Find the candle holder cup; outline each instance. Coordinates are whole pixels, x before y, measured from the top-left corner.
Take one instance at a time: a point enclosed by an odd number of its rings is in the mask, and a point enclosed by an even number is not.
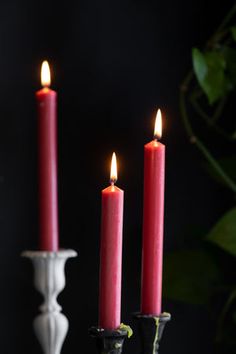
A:
[[[41,314],[36,317],[33,324],[35,333],[42,347],[44,354],[60,354],[63,343],[67,334],[69,325],[66,317],[61,312],[62,308],[57,302],[57,296],[65,288],[65,274],[64,269],[67,259],[78,256],[74,250],[59,250],[58,252],[38,251],[26,251],[22,253],[22,256],[32,260],[34,267],[34,282],[35,288],[44,296],[44,302],[40,307]]]
[[[171,315],[168,313],[163,313],[158,316],[151,315],[135,314],[134,317],[138,323],[138,328],[140,339],[141,345],[141,349],[140,354],[158,354],[159,352],[160,343],[166,323],[171,320]]]
[[[123,349],[124,340],[128,335],[128,331],[125,329],[120,328],[113,330],[108,330],[97,327],[94,327],[90,328],[89,333],[92,338],[95,338],[96,342],[97,352],[100,354],[121,354]]]

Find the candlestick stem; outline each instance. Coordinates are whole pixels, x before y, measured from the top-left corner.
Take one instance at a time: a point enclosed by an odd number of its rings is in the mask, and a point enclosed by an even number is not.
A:
[[[67,258],[76,257],[77,253],[72,250],[61,250],[57,252],[37,251],[26,251],[21,255],[32,260],[35,272],[34,275],[34,283],[35,287],[44,297],[44,302],[40,307],[41,314],[36,317],[34,321],[34,330],[43,350],[44,354],[60,354],[62,346],[66,336],[69,326],[67,318],[61,313],[62,308],[57,302],[57,296],[65,288],[65,276],[64,269]]]
[[[159,352],[160,343],[166,323],[171,320],[171,315],[167,313],[164,313],[158,316],[149,315],[145,315],[139,314],[135,315],[135,319],[138,321],[138,325],[139,333],[141,344],[141,354],[158,354]]]
[[[120,354],[122,353],[124,341],[128,334],[128,333],[125,329],[107,330],[96,327],[92,327],[89,331],[90,336],[96,339],[96,343],[97,351],[100,354]]]

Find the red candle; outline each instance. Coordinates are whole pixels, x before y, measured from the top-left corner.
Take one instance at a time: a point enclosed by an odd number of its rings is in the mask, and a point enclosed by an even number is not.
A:
[[[56,92],[50,89],[50,72],[48,63],[46,61],[42,63],[41,80],[43,88],[36,93],[38,120],[38,159],[39,181],[39,216],[40,238],[40,249],[46,251],[58,251],[58,207],[57,184],[57,119],[56,104],[57,96]]]
[[[100,279],[99,302],[99,327],[106,329],[117,329],[120,325],[121,299],[122,256],[122,240],[123,218],[123,208],[124,192],[114,185],[117,179],[116,162],[116,157],[114,152],[112,158],[110,181],[112,185],[102,191],[102,207],[101,230],[100,261]]]
[[[142,265],[141,303],[141,314],[161,315],[162,287],[163,240],[164,205],[164,185],[165,163],[165,146],[158,141],[162,133],[162,128],[161,113],[158,109],[156,120],[154,136],[154,140],[144,146],[144,198],[143,221]]]

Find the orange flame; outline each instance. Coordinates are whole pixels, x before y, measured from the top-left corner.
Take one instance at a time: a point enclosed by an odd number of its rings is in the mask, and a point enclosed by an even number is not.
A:
[[[111,183],[114,184],[117,180],[117,163],[116,156],[115,152],[113,152],[111,162],[110,178]]]
[[[51,78],[49,65],[47,61],[43,61],[41,68],[41,83],[43,87],[49,87],[51,83]]]
[[[162,118],[161,111],[162,110],[158,109],[155,122],[154,134],[154,138],[156,139],[160,139],[162,136]]]

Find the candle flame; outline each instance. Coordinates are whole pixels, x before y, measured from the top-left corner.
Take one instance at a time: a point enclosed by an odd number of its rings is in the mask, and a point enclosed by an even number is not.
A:
[[[160,139],[162,136],[162,118],[161,111],[162,110],[158,109],[155,122],[154,134],[154,138],[156,139]]]
[[[110,178],[111,184],[114,184],[117,180],[117,164],[116,155],[114,151],[112,155],[111,163]]]
[[[51,78],[49,65],[47,61],[43,61],[41,68],[41,83],[43,87],[49,87],[51,83]]]

